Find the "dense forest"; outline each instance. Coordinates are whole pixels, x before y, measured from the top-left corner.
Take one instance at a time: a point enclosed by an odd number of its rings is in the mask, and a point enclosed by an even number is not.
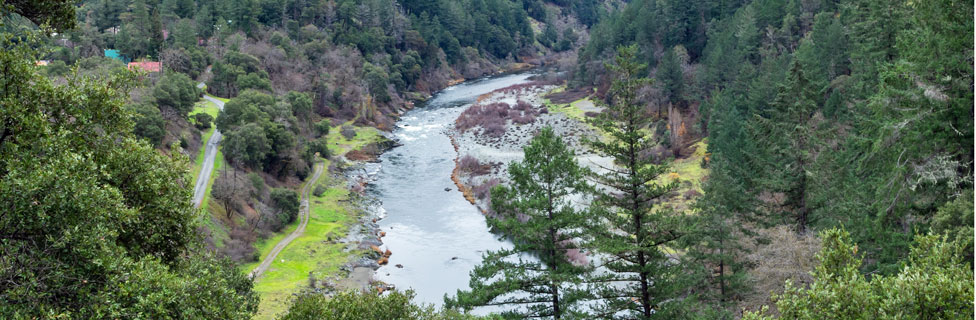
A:
[[[379,138],[362,143],[373,158],[389,143],[379,132],[394,130],[399,116],[454,83],[507,71],[552,67],[562,75],[543,83],[574,93],[584,92],[604,110],[582,120],[602,136],[584,141],[588,151],[613,159],[614,168],[598,173],[582,167],[574,150],[550,128],[539,130],[507,170],[508,182],[490,189],[488,226],[513,243],[513,248],[488,252],[471,274],[470,288],[446,297],[443,310],[411,303],[412,292],[339,292],[322,296],[310,271],[307,291],[288,297],[285,319],[472,319],[476,318],[667,319],[965,319],[973,318],[974,200],[973,2],[953,0],[911,1],[859,0],[643,0],[621,1],[581,0],[4,0],[0,5],[0,279],[0,318],[145,318],[250,319],[258,310],[260,294],[240,266],[261,259],[256,243],[273,237],[299,219],[301,187],[324,160],[330,175],[341,177],[341,159],[354,158],[335,141],[350,142],[367,130]],[[210,206],[199,210],[191,201],[193,158],[202,154],[214,130],[223,133],[221,152],[226,165],[214,172]],[[703,147],[701,193],[688,192],[689,210],[673,210],[664,205],[680,186],[666,179],[672,162],[692,156]],[[223,99],[219,110],[201,111],[201,95]],[[502,309],[483,317],[467,313],[484,305]]]

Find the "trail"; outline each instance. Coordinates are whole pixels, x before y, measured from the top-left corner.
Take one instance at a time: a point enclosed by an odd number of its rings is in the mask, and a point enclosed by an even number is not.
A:
[[[222,138],[222,133],[218,130],[214,128],[214,132],[206,143],[204,151],[205,155],[201,170],[195,185],[193,201],[195,207],[199,208],[202,204],[202,201],[205,196],[207,185],[214,168],[214,164],[219,145]],[[223,110],[224,102],[212,96],[205,94],[204,97],[207,100],[216,104],[219,110]]]
[[[313,174],[311,178],[303,187],[300,193],[301,194],[300,217],[301,221],[297,228],[290,234],[275,245],[271,251],[264,259],[250,274],[251,279],[256,279],[262,275],[273,262],[281,251],[296,238],[302,235],[305,229],[309,219],[309,203],[308,199],[309,191],[319,178],[324,168],[324,162],[320,162],[315,165]]]

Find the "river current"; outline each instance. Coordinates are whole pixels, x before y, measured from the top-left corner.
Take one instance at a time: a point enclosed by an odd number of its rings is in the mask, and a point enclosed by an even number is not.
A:
[[[380,166],[368,190],[375,197],[381,201],[385,216],[378,224],[385,233],[384,246],[393,252],[388,264],[378,269],[374,278],[396,286],[400,290],[412,289],[416,292],[415,302],[441,306],[445,294],[452,295],[458,290],[468,289],[469,272],[481,262],[484,251],[510,247],[510,243],[489,232],[484,216],[457,189],[451,179],[457,155],[446,133],[460,113],[481,95],[497,89],[529,81],[530,72],[473,80],[441,90],[424,104],[404,114],[393,134],[402,145],[383,154],[380,158]]]

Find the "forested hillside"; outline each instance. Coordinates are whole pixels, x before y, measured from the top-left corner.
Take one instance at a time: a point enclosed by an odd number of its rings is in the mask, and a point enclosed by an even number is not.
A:
[[[974,25],[972,0],[183,0],[2,0],[0,12],[0,318],[321,319],[972,319],[974,313]],[[455,271],[470,262],[470,283],[451,286],[442,308],[416,305],[414,292],[375,280],[377,273],[419,272],[394,260],[382,237],[418,233],[407,225],[378,226],[388,213],[374,197],[365,165],[396,144],[393,133],[410,130],[424,136],[433,129],[449,157],[428,157],[426,162],[398,162],[425,150],[397,153],[384,166],[412,164],[453,170],[451,178],[422,176],[427,170],[403,169],[401,180],[431,180],[436,199],[410,188],[398,198],[470,201],[484,216],[488,231],[449,223],[447,228],[483,233],[502,248],[477,250],[480,260],[449,255],[435,265]],[[550,71],[510,75],[491,85],[456,86],[471,98],[448,97],[408,129],[400,117],[444,88],[483,76],[534,69]],[[419,122],[447,114],[446,127]],[[437,219],[450,220],[449,212],[422,209]]]
[[[172,144],[179,143],[189,157],[202,153],[213,127],[223,133],[222,156],[227,162],[213,183],[215,206],[205,201],[204,208],[213,212],[210,241],[216,249],[238,261],[251,261],[257,253],[251,244],[294,220],[296,213],[272,200],[272,190],[294,185],[310,174],[316,151],[328,158],[327,137],[330,128],[372,127],[389,131],[398,115],[449,84],[501,71],[550,64],[572,65],[575,50],[585,41],[587,30],[605,10],[603,2],[594,0],[546,2],[540,0],[414,1],[373,0],[369,1],[173,0],[85,0],[73,6],[74,21],[57,21],[74,27],[48,38],[44,72],[53,77],[67,77],[75,66],[83,74],[108,74],[131,61],[160,62],[160,67],[135,85],[126,107],[137,115],[133,132],[168,153]],[[222,112],[202,112],[198,101],[198,80],[208,94],[230,100]],[[32,28],[32,23],[13,19],[5,29]]]
[[[710,172],[693,214],[699,219],[685,239],[690,258],[703,271],[691,286],[702,300],[734,311],[755,308],[771,290],[780,292],[783,280],[792,278],[795,285],[826,281],[817,274],[811,279],[787,254],[806,254],[811,261],[813,251],[803,251],[803,238],[834,227],[847,230],[846,240],[856,244],[852,251],[862,263],[851,264],[859,273],[875,279],[904,272],[912,244],[926,243],[925,234],[944,235],[961,246],[958,258],[972,266],[973,234],[973,22],[971,1],[757,1],[633,1],[592,28],[590,42],[581,50],[574,82],[577,86],[597,86],[602,94],[615,76],[602,67],[621,45],[635,45],[655,84],[641,92],[650,114],[673,123],[676,116],[692,124],[684,134],[658,136],[682,158],[682,149],[701,139],[707,141],[709,157],[702,163]],[[816,312],[832,312],[823,295],[838,294],[837,287],[813,294],[803,303],[783,298],[780,308],[809,308],[789,314],[788,318],[818,317]],[[796,235],[769,234],[777,225]]]

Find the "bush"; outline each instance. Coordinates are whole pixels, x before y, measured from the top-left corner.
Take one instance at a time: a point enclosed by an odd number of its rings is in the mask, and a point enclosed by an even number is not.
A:
[[[329,134],[331,127],[331,122],[327,119],[323,119],[315,124],[315,128],[319,136],[324,136],[328,134]]]
[[[474,175],[484,175],[490,172],[490,165],[482,165],[479,160],[470,155],[466,155],[459,160],[459,167],[460,171]]]
[[[324,186],[322,185],[318,185],[314,188],[313,193],[313,195],[317,197],[321,197],[327,190],[328,189]]]
[[[59,60],[55,60],[50,62],[46,68],[46,72],[49,77],[54,77],[67,75],[71,71],[64,61]]]
[[[393,291],[381,295],[374,292],[349,291],[338,293],[329,298],[321,294],[309,293],[298,296],[289,307],[288,312],[280,319],[287,320],[310,319],[352,320],[367,319],[401,319],[405,320],[428,319],[479,319],[475,316],[463,314],[453,310],[445,310],[437,311],[431,307],[422,307],[410,302],[414,295],[412,291],[403,292]]]
[[[147,139],[152,145],[157,147],[161,144],[162,140],[165,135],[165,122],[158,108],[154,105],[147,103],[141,103],[139,104],[128,106],[133,113],[133,121],[134,123],[133,132],[136,136]]]
[[[271,194],[271,199],[274,206],[280,211],[278,216],[283,225],[293,222],[298,216],[300,205],[298,193],[293,190],[285,188],[273,188]]]
[[[311,155],[314,155],[314,153],[319,153],[321,157],[326,158],[326,159],[330,158],[330,152],[328,148],[328,142],[326,138],[322,137],[308,142],[308,145],[306,151],[310,156],[309,158],[311,159]]]
[[[175,72],[167,72],[160,80],[153,89],[152,94],[160,106],[170,106],[184,116],[191,111],[194,105],[199,100],[200,92],[195,83],[187,76],[183,74]]]
[[[196,123],[195,127],[201,130],[209,129],[212,125],[214,118],[210,114],[204,113],[198,113],[194,115],[194,119]]]
[[[263,178],[255,172],[247,173],[247,176],[252,186],[255,193],[260,194],[264,192],[266,186]]]
[[[341,131],[340,132],[342,136],[349,140],[351,140],[356,137],[356,133],[353,127],[349,125],[345,125],[341,127]]]
[[[482,200],[490,198],[490,192],[492,188],[500,184],[500,179],[496,178],[492,178],[472,188],[472,191],[477,199],[481,199]]]
[[[267,137],[263,128],[257,124],[249,123],[229,132],[227,132],[223,144],[223,150],[225,155],[230,162],[236,164],[241,164],[256,169],[262,169],[267,156],[272,150],[271,143]]]

